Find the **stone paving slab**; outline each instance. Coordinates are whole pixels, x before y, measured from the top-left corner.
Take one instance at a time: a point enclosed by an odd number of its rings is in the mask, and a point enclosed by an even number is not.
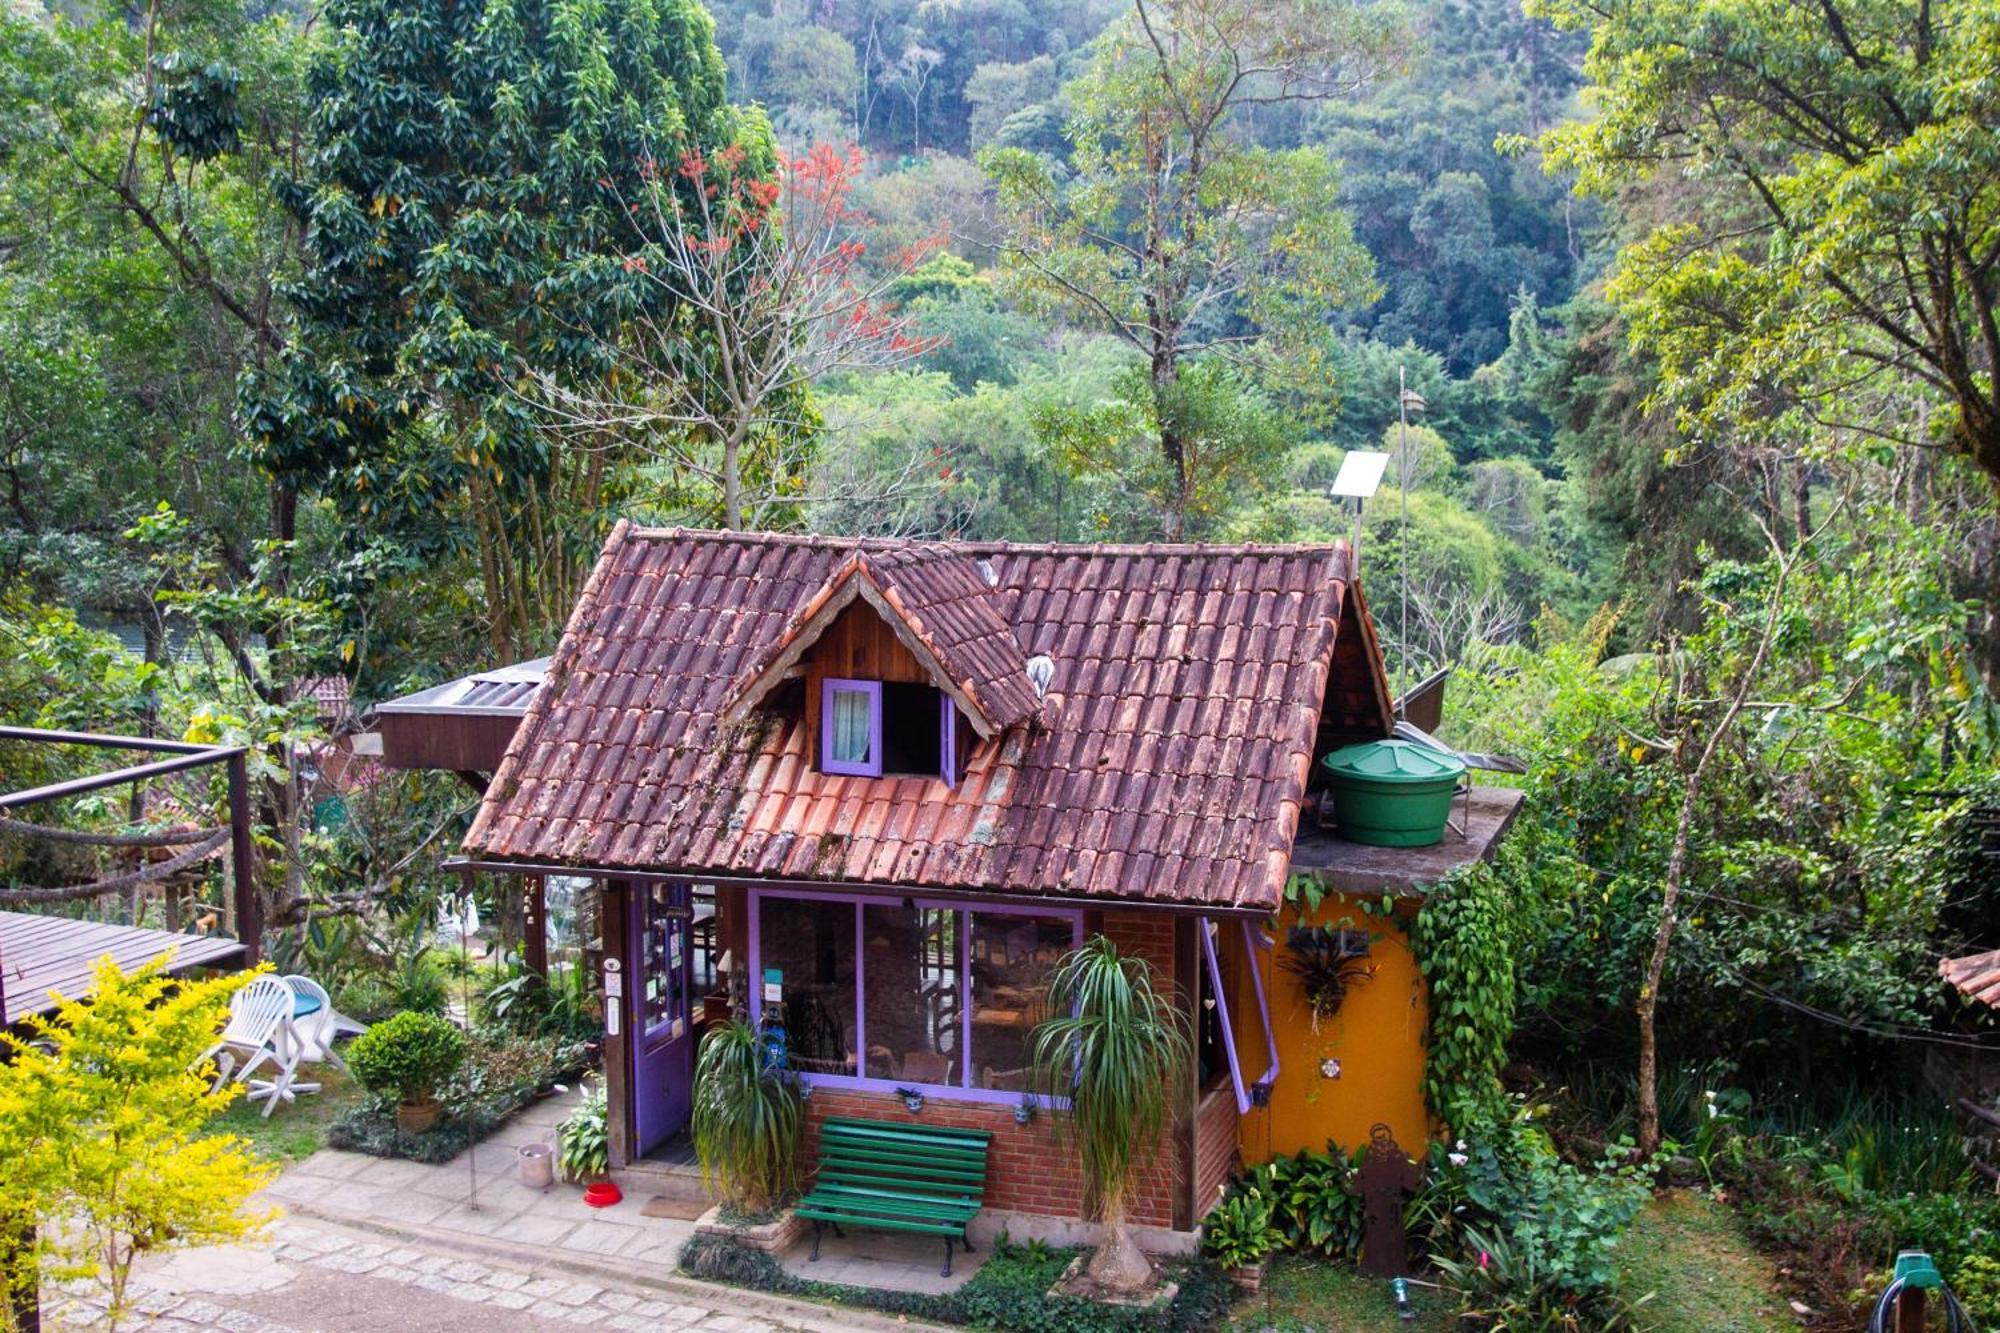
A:
[[[346,1228],[285,1217],[272,1225],[261,1242],[196,1250],[144,1263],[133,1279],[138,1311],[122,1327],[158,1333],[221,1329],[239,1333],[492,1333],[572,1327],[592,1327],[676,1333],[782,1333],[786,1330],[867,1333],[925,1327],[901,1321],[681,1280],[673,1299],[660,1299],[641,1284],[594,1280],[424,1251],[421,1246],[392,1244]],[[103,1307],[86,1291],[50,1294],[44,1326],[65,1332],[103,1327]]]

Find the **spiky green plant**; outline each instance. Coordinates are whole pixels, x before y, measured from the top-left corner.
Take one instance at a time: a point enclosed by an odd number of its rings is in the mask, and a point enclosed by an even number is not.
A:
[[[803,1116],[801,1099],[793,1080],[783,1070],[771,1067],[756,1029],[739,1018],[708,1031],[699,1050],[694,1088],[691,1131],[706,1187],[738,1211],[756,1214],[784,1201],[796,1188],[799,1137]]]
[[[1143,1288],[1151,1279],[1151,1265],[1126,1228],[1127,1206],[1138,1168],[1176,1118],[1179,1091],[1187,1085],[1193,1046],[1188,1017],[1155,988],[1151,966],[1142,958],[1121,955],[1113,942],[1098,934],[1064,957],[1051,978],[1048,1005],[1052,1016],[1035,1027],[1030,1040],[1031,1085],[1042,1097],[1068,1103],[1067,1110],[1053,1118],[1058,1132],[1073,1136],[1085,1180],[1097,1200],[1105,1233],[1087,1271],[1097,1282],[1118,1292]]]

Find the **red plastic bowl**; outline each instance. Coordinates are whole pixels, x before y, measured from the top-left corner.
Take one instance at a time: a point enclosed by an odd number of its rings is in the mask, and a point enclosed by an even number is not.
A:
[[[608,1180],[591,1183],[585,1190],[583,1200],[587,1205],[596,1208],[610,1207],[622,1201],[622,1192],[616,1184]]]

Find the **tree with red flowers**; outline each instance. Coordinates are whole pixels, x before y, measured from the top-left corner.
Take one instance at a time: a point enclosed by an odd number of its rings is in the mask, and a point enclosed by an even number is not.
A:
[[[822,454],[810,387],[829,374],[892,368],[915,359],[937,342],[919,337],[888,295],[892,287],[940,248],[941,236],[886,256],[870,255],[866,241],[873,224],[851,200],[864,163],[859,149],[818,144],[799,156],[781,155],[774,177],[747,172],[740,150],[685,151],[670,165],[648,159],[641,167],[646,189],[626,204],[645,240],[622,259],[622,273],[658,285],[670,300],[646,303],[603,344],[611,372],[585,386],[531,370],[527,392],[551,432],[638,444],[671,465],[683,499],[731,529],[782,524],[813,501],[857,502],[875,494],[886,500],[928,482],[922,468],[891,476],[846,476]]]

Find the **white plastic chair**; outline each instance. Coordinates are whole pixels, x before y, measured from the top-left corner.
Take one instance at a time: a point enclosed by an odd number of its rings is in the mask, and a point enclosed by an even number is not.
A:
[[[244,1079],[265,1060],[275,1058],[278,1029],[291,1020],[294,994],[286,984],[273,976],[258,977],[231,997],[230,1017],[220,1038],[201,1058],[216,1060],[217,1072],[213,1088],[218,1089],[233,1077]]]
[[[347,1066],[333,1045],[341,1017],[335,1011],[328,993],[319,983],[304,975],[287,975],[281,979],[296,997],[314,999],[318,1006],[315,1011],[293,1021],[294,1034],[299,1042],[298,1059],[304,1063],[329,1062],[346,1074]]]

